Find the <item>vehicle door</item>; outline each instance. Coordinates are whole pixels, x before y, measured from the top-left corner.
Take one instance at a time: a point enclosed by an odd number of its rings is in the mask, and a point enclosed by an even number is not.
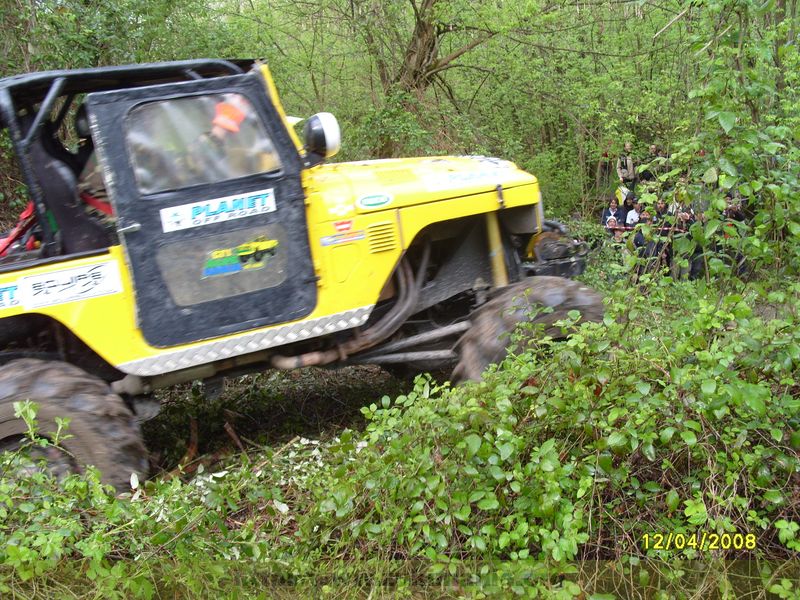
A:
[[[95,145],[133,279],[139,325],[147,342],[156,347],[172,346],[307,317],[317,304],[316,280],[310,254],[303,192],[300,175],[303,163],[257,72],[239,75],[89,94],[86,100]]]

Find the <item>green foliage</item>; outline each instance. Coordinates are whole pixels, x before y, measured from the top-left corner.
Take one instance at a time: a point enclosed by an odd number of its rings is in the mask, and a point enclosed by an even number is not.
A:
[[[155,593],[200,594],[235,581],[252,586],[250,569],[303,587],[324,580],[385,582],[399,576],[410,582],[455,580],[511,592],[527,580],[529,595],[567,593],[571,581],[562,579],[577,558],[604,558],[637,570],[639,562],[674,557],[705,560],[711,554],[691,548],[667,552],[644,548],[643,535],[676,533],[753,534],[758,541],[749,556],[784,559],[797,551],[799,518],[793,498],[800,463],[797,379],[800,364],[799,285],[755,286],[737,290],[664,280],[649,284],[641,301],[631,302],[631,289],[622,282],[608,287],[608,315],[603,323],[583,325],[567,342],[554,342],[524,329],[512,339],[518,349],[480,384],[453,388],[420,376],[411,392],[393,399],[387,396],[362,409],[368,424],[363,432],[343,431],[337,438],[321,442],[302,440],[184,483],[174,478],[135,483],[130,496],[115,497],[99,485],[93,472],[55,482],[43,471],[24,479],[0,481],[0,558],[5,591],[34,577],[68,578],[75,567],[89,575],[90,587],[105,597],[151,597]],[[778,320],[759,317],[767,305],[780,308]],[[213,565],[235,559],[239,567],[218,571]],[[713,554],[736,558],[742,551],[718,551]],[[169,568],[168,580],[156,576]]]
[[[605,558],[623,581],[678,596],[689,562],[665,570],[660,559],[709,560],[710,554],[692,547],[670,552],[644,548],[643,535],[675,533],[754,534],[758,545],[748,556],[784,560],[800,551],[800,521],[796,500],[800,439],[798,286],[794,281],[800,266],[800,107],[796,17],[780,3],[722,0],[666,7],[612,3],[582,6],[437,0],[415,13],[413,3],[253,1],[206,4],[193,0],[91,3],[62,0],[12,4],[3,34],[2,73],[203,56],[259,56],[269,59],[289,113],[301,115],[331,109],[343,123],[346,159],[452,152],[490,154],[512,159],[539,175],[547,204],[560,216],[595,215],[616,176],[604,180],[597,161],[607,151],[612,163],[624,140],[634,141],[637,157],[651,141],[670,151],[669,168],[646,203],[672,190],[681,176],[702,217],[688,235],[674,242],[679,261],[702,251],[708,280],[689,283],[644,274],[633,286],[635,261],[595,223],[575,223],[572,232],[596,248],[585,281],[608,292],[608,317],[601,324],[587,324],[563,344],[529,331],[514,339],[518,349],[481,384],[454,389],[421,377],[411,392],[366,406],[364,432],[345,430],[334,440],[296,442],[187,481],[170,477],[132,484],[131,494],[115,498],[92,471],[55,480],[46,469],[28,466],[70,433],[65,422],[48,442],[31,436],[32,459],[6,454],[0,467],[0,594],[6,596],[45,582],[96,597],[204,596],[236,588],[262,593],[265,579],[313,588],[323,580],[358,592],[394,580],[393,595],[409,595],[417,582],[480,585],[478,592],[568,598],[590,593],[600,599],[617,590],[576,572],[575,559]],[[3,202],[20,208],[26,196],[4,136],[0,141]],[[766,566],[753,577],[779,598],[797,598],[796,575]],[[747,219],[734,225],[725,222],[725,193],[742,197]],[[709,569],[722,596],[732,578],[716,563]],[[32,423],[35,407],[20,404],[19,414]],[[749,273],[736,273],[737,256],[746,258]],[[22,479],[5,476],[21,466],[30,474]],[[713,558],[737,558],[739,551],[713,553]],[[763,278],[745,285],[736,275]]]

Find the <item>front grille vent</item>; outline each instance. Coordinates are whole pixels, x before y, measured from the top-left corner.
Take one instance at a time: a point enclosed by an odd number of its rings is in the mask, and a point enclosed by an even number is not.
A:
[[[370,253],[378,253],[395,250],[397,247],[397,239],[395,234],[394,223],[390,222],[383,222],[370,225],[367,229],[367,234],[369,249]]]

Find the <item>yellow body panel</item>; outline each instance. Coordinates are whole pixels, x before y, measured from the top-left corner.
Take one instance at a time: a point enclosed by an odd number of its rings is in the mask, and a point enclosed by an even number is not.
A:
[[[540,200],[536,179],[508,162],[480,157],[437,157],[320,165],[303,172],[310,246],[318,283],[318,303],[311,315],[293,324],[281,324],[169,348],[156,348],[148,345],[137,326],[135,297],[123,247],[115,245],[99,255],[41,265],[0,274],[0,319],[20,314],[39,313],[53,318],[67,327],[110,364],[123,371],[143,375],[155,375],[249,352],[350,327],[340,320],[332,326],[328,317],[342,315],[359,309],[356,323],[365,321],[400,258],[423,228],[433,223],[520,206],[534,205]],[[267,70],[261,71],[274,103],[278,100]],[[253,334],[260,336],[261,346],[252,345]]]

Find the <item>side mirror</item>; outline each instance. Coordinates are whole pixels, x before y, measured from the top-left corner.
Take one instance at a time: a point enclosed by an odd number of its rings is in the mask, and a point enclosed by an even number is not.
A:
[[[317,164],[326,158],[333,157],[341,148],[341,133],[339,125],[335,117],[331,113],[323,112],[314,115],[307,120],[304,129],[305,152],[309,155],[309,161],[313,164]]]

